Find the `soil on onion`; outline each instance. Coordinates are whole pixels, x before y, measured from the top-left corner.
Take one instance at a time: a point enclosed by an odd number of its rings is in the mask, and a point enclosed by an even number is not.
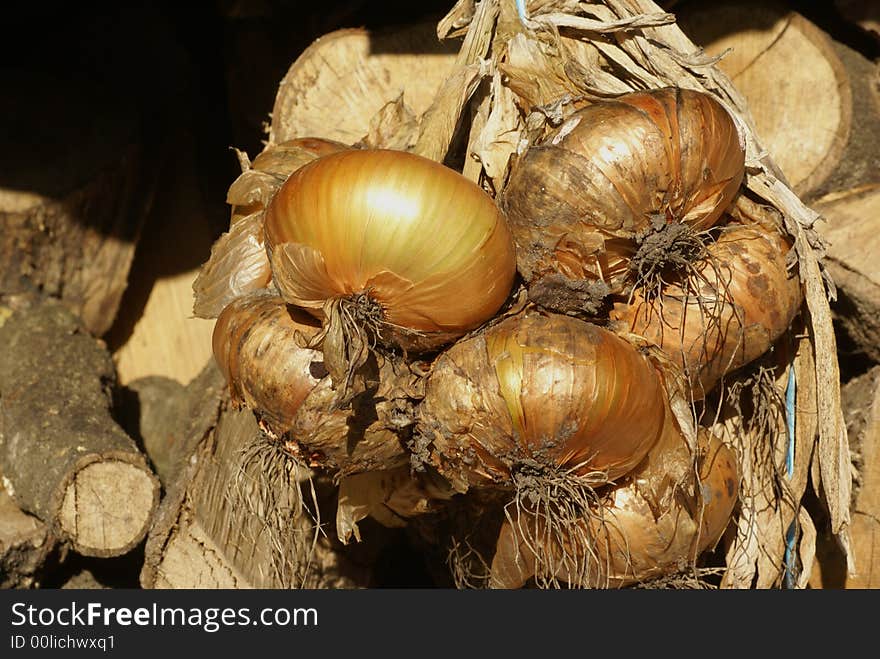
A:
[[[630,267],[636,287],[644,288],[646,292],[659,291],[662,285],[680,276],[687,276],[695,263],[706,257],[706,241],[708,236],[707,232],[695,232],[691,226],[681,223],[667,223],[663,217],[654,217],[652,221],[651,227],[637,235],[635,241],[638,247],[630,262]]]
[[[607,297],[611,290],[605,282],[593,280],[573,280],[559,273],[548,273],[531,284],[528,291],[530,300],[549,310],[569,315],[579,316],[583,315],[594,316],[601,314],[607,305]]]

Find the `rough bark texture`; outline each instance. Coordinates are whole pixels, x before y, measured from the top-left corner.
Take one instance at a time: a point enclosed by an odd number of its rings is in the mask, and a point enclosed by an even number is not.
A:
[[[157,375],[140,378],[130,383],[126,388],[126,416],[123,420],[123,425],[130,435],[138,439],[163,485],[168,486],[172,481],[178,466],[175,460],[176,449],[186,429],[183,422],[187,421],[180,412],[189,402],[193,388],[188,389],[178,381],[172,378]]]
[[[82,319],[87,330],[101,336],[113,324],[127,281],[135,247],[152,194],[152,178],[136,108],[128,107],[92,81],[77,79],[61,81],[41,72],[4,81],[7,131],[0,138],[0,266],[0,295],[38,290],[61,299]],[[57,111],[59,98],[64,98],[64,111]]]
[[[880,234],[878,222],[880,215],[880,187],[862,193],[856,192],[834,198],[829,197],[814,206],[826,220],[817,224],[817,228],[828,244],[828,252],[825,262],[838,290],[838,297],[833,307],[837,329],[846,334],[852,347],[852,358],[860,360],[868,359],[874,363],[880,363],[880,265],[877,260],[880,249]]]
[[[870,588],[880,588],[880,367],[875,367],[871,371],[848,383],[843,389],[844,401],[857,474],[854,498],[852,538],[857,572],[847,577],[844,587],[857,589]]]
[[[56,543],[47,526],[37,518],[24,512],[17,506],[0,480],[0,589],[38,587],[40,570]]]
[[[326,488],[312,474],[275,449],[258,426],[250,409],[237,410],[230,406],[222,375],[211,361],[188,389],[195,397],[180,409],[184,418],[192,418],[184,435],[176,443],[174,463],[181,467],[162,504],[147,543],[141,582],[145,588],[348,588],[367,585],[370,570],[344,556],[340,545],[316,530],[314,515],[317,509],[326,515],[335,502],[327,499]]]
[[[159,498],[159,483],[132,439],[120,428],[111,416],[111,399],[115,376],[112,362],[103,344],[92,337],[76,317],[58,301],[19,297],[0,307],[0,343],[4,349],[0,353],[0,467],[5,475],[7,488],[19,506],[43,520],[62,540],[69,540],[75,550],[85,555],[112,556],[125,553],[142,540],[148,528]]]

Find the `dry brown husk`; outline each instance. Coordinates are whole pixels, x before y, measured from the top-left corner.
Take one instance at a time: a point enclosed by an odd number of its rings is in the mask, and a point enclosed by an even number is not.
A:
[[[455,68],[446,80],[464,92],[472,91],[472,78],[462,78],[463,69],[480,64],[485,71],[484,84],[473,89],[470,116],[464,111],[459,118],[470,123],[464,173],[496,193],[501,192],[519,156],[584,104],[628,92],[672,86],[709,92],[731,113],[745,142],[745,175],[732,214],[775,216],[794,246],[789,264],[796,264],[804,296],[804,335],[797,351],[789,353],[786,368],[796,372],[798,406],[794,410],[794,454],[811,461],[810,480],[827,512],[829,531],[839,541],[850,562],[849,540],[851,475],[849,450],[840,402],[840,378],[829,301],[834,295],[833,283],[821,264],[823,246],[813,227],[819,216],[794,194],[759,141],[746,102],[728,77],[676,26],[674,17],[649,0],[609,0],[588,4],[557,0],[537,0],[526,3],[527,16],[518,16],[515,3],[486,0],[476,3],[460,2],[440,24],[441,34],[463,34],[465,40]],[[780,523],[755,515],[738,519],[743,536],[729,548],[723,584],[728,586],[749,587],[780,583],[785,571],[778,557]],[[815,537],[814,521],[802,505],[803,485],[799,476],[753,469],[746,463],[742,474],[753,481],[743,495],[756,511],[769,501],[777,510],[781,505],[779,478],[789,484],[791,515],[800,529],[791,550],[803,560],[795,585],[801,586],[813,560],[809,539]],[[421,122],[422,141],[441,153],[449,150],[453,134],[436,128],[426,117],[455,115],[459,106],[449,102],[453,95],[437,95],[437,105]],[[731,414],[730,431],[753,447],[767,441],[767,431],[748,433],[743,428],[759,426],[745,407],[741,414]],[[796,336],[793,329],[782,336]],[[762,579],[748,579],[760,572]]]
[[[348,148],[345,144],[330,140],[305,137],[267,146],[252,163],[245,153],[237,151],[242,172],[230,186],[227,193],[227,202],[231,208],[230,228],[215,241],[208,259],[202,266],[193,285],[194,299],[193,312],[196,317],[211,319],[218,317],[224,308],[236,298],[270,286],[272,278],[271,268],[265,245],[263,225],[265,209],[277,190],[293,171],[318,157]]]
[[[357,523],[369,516],[389,528],[406,526],[410,518],[431,513],[440,509],[455,493],[448,482],[433,470],[423,469],[414,473],[408,464],[393,469],[372,471],[356,474],[342,478],[339,484],[336,524],[337,536],[345,545],[352,539],[362,541]]]

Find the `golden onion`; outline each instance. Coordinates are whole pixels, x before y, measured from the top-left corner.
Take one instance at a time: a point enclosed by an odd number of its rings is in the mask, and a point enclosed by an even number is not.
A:
[[[296,171],[278,191],[266,212],[265,233],[275,283],[287,301],[332,321],[331,306],[347,303],[339,317],[359,319],[373,326],[380,338],[412,350],[432,350],[472,330],[493,316],[508,297],[515,273],[514,245],[504,217],[488,194],[457,172],[421,156],[392,150],[352,150],[322,157]]]
[[[623,587],[688,570],[703,552],[714,548],[730,521],[739,493],[740,476],[738,463],[732,450],[705,429],[700,429],[696,471],[692,452],[673,424],[669,424],[662,438],[649,452],[645,461],[594,504],[578,525],[563,529],[565,535],[547,532],[548,520],[535,517],[528,512],[514,513],[502,526],[491,565],[489,586],[493,588],[520,588],[535,576],[540,584],[564,582],[571,586],[597,588]]]
[[[800,308],[803,298],[798,273],[787,268],[786,259],[791,244],[777,231],[754,224],[744,225],[732,224],[725,227],[716,242],[708,245],[705,256],[676,278],[654,290],[637,289],[630,300],[616,303],[611,312],[612,324],[624,331],[639,335],[660,348],[683,369],[694,399],[702,399],[725,375],[762,355],[787,330]]]
[[[595,103],[579,110],[540,143],[532,145],[515,166],[500,198],[517,244],[518,266],[536,302],[568,312],[559,296],[582,280],[602,282],[613,292],[621,292],[631,280],[629,261],[638,248],[636,238],[669,224],[684,224],[697,231],[711,227],[735,196],[744,175],[744,146],[733,119],[720,103],[707,93],[675,88],[625,94],[613,100]]]
[[[321,329],[313,316],[288,304],[274,291],[265,290],[250,293],[234,300],[219,316],[214,326],[213,347],[215,359],[226,378],[233,403],[246,406],[256,414],[265,428],[282,441],[287,449],[309,466],[327,468],[342,474],[394,468],[409,461],[404,446],[413,417],[413,401],[422,395],[416,377],[400,364],[385,360],[378,364],[373,384],[346,408],[336,406],[336,396],[321,352],[300,345]]]
[[[225,308],[215,322],[212,339],[213,352],[215,360],[226,378],[233,403],[244,405],[257,412],[273,432],[280,434],[288,431],[292,425],[294,416],[306,398],[327,374],[320,351],[298,346],[297,334],[308,336],[316,334],[320,328],[315,319],[303,311],[290,307],[274,292],[265,290],[250,293],[236,299]]]
[[[661,376],[646,355],[608,330],[571,317],[530,310],[507,319],[453,345],[437,358],[429,375],[421,408],[419,434],[431,452],[431,460],[459,492],[472,487],[513,487],[525,473],[538,477],[567,474],[595,483],[611,482],[636,466],[659,437],[665,418],[665,391]]]

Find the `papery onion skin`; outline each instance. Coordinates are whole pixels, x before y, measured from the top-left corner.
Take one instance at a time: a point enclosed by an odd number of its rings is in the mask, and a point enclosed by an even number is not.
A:
[[[507,215],[517,246],[518,268],[529,286],[552,272],[573,280],[602,280],[615,292],[623,291],[630,277],[628,262],[636,248],[633,238],[652,227],[652,219],[689,224],[696,231],[711,227],[736,195],[744,174],[744,145],[731,115],[709,94],[675,87],[627,94],[610,101],[598,102],[578,111],[541,143],[531,146],[515,166],[499,202]]]
[[[583,475],[594,473],[598,482],[614,480],[636,466],[659,437],[665,417],[664,392],[660,376],[648,358],[631,345],[603,328],[566,316],[530,311],[507,319],[451,346],[434,362],[420,411],[422,436],[432,439],[432,463],[460,492],[472,487],[513,487],[513,472],[525,465]]]
[[[694,468],[690,449],[683,449],[685,439],[668,429],[644,462],[618,485],[614,485],[609,495],[582,524],[590,527],[591,553],[588,557],[570,555],[576,549],[565,547],[569,557],[562,559],[562,548],[557,542],[543,548],[556,568],[551,577],[577,587],[600,588],[620,588],[669,575],[688,567],[704,552],[714,548],[730,521],[739,495],[740,473],[736,457],[732,450],[705,429],[699,429],[698,481],[691,472],[689,480],[673,481],[665,478],[665,468],[672,462],[677,464],[676,472]],[[489,587],[501,589],[521,588],[535,575],[539,564],[531,543],[508,521],[502,525],[490,571]],[[659,509],[651,502],[663,499],[668,503]],[[522,527],[533,524],[534,520],[519,520]]]
[[[250,292],[266,288],[270,284],[272,275],[263,240],[262,213],[255,212],[234,223],[213,245],[209,259],[203,264],[193,284],[194,299],[193,313],[196,317],[208,319],[215,318],[234,300]]]
[[[417,343],[419,348],[437,347],[485,322],[497,312],[509,295],[515,274],[514,245],[503,215],[489,195],[460,174],[440,164],[413,154],[388,150],[355,150],[326,156],[301,168],[281,187],[266,212],[265,232],[276,285],[289,302],[319,312],[328,300],[366,294],[381,306],[385,327],[407,348],[406,331],[418,332],[425,339]]]
[[[208,319],[217,318],[224,308],[235,299],[252,291],[263,289],[270,285],[272,273],[264,242],[263,225],[263,210],[284,180],[295,170],[318,157],[350,148],[341,143],[317,138],[299,138],[281,144],[268,146],[254,161],[251,168],[243,172],[231,185],[227,194],[227,202],[231,207],[230,229],[219,237],[212,246],[209,258],[202,266],[193,285],[194,298],[193,313],[196,317]]]
[[[780,232],[757,225],[733,224],[725,227],[718,240],[708,246],[706,258],[694,264],[695,271],[681,282],[668,284],[658,296],[647,295],[641,290],[634,291],[632,301],[615,303],[610,315],[617,327],[643,337],[663,350],[671,360],[681,366],[690,384],[693,399],[701,399],[716,386],[724,375],[752,361],[764,353],[788,328],[801,307],[803,295],[797,271],[789,271],[785,260],[791,244]]]
[[[275,144],[268,145],[253,161],[250,168],[242,173],[232,184],[227,193],[227,202],[232,208],[231,225],[250,214],[264,210],[277,189],[291,174],[302,166],[322,156],[348,149],[352,147],[336,141],[311,137],[302,137]]]
[[[228,383],[232,400],[257,412],[277,435],[289,431],[296,414],[305,399],[326,375],[322,354],[316,350],[300,347],[297,342],[297,333],[309,338],[318,332],[319,326],[312,316],[285,303],[276,292],[259,291],[236,299],[225,308],[216,321],[212,337],[213,354]]]

